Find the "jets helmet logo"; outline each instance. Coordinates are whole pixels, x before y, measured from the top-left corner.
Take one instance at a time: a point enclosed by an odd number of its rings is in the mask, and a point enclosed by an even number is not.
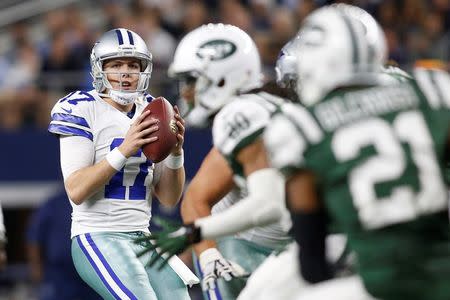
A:
[[[199,58],[208,58],[213,61],[221,60],[226,58],[230,56],[235,52],[237,48],[235,44],[229,41],[219,39],[221,40],[212,40],[205,43],[200,46],[196,54]]]

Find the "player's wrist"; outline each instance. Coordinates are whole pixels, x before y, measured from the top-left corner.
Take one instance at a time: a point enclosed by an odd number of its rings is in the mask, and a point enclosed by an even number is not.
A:
[[[202,240],[201,233],[201,228],[195,226],[195,224],[191,224],[193,223],[185,225],[187,239],[190,244],[195,244],[201,241]]]
[[[117,149],[121,152],[120,153],[128,159],[130,157],[134,154],[135,154],[136,151],[135,150],[133,154],[133,149],[128,147],[122,143],[121,145],[116,148]]]
[[[110,165],[113,168],[117,171],[120,171],[124,166],[127,160],[127,157],[118,149],[120,148],[115,148],[106,155],[106,159],[107,161]]]
[[[165,166],[169,168],[169,169],[173,169],[175,170],[180,168],[183,167],[184,163],[184,153],[182,149],[181,150],[178,154],[175,154],[171,153],[164,161]]]
[[[170,154],[170,155],[177,156],[183,155],[183,149],[184,148],[180,147],[177,146]]]

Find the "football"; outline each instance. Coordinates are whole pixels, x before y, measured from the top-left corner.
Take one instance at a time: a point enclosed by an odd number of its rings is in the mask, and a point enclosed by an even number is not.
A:
[[[155,162],[159,162],[165,159],[176,144],[177,140],[178,127],[176,126],[175,112],[172,105],[163,97],[159,97],[152,100],[143,111],[151,110],[151,113],[144,120],[157,118],[158,122],[158,127],[160,128],[149,136],[156,136],[159,138],[154,142],[142,146],[142,150],[146,157]]]

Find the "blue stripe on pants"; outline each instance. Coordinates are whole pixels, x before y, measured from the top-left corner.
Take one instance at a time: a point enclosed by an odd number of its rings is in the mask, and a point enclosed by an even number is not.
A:
[[[92,238],[90,234],[85,234],[86,239],[93,250],[106,270],[113,280],[121,290],[125,294],[132,300],[137,300],[137,297],[128,289],[125,286],[120,280],[114,272],[103,255],[100,251],[95,243]],[[106,280],[100,270],[95,264],[95,263],[84,246],[78,236],[77,238],[80,246],[87,257],[89,261],[94,268],[101,279],[104,284]],[[107,288],[111,293],[112,287],[108,283],[106,283]],[[117,295],[115,292],[113,292],[113,295]],[[117,300],[121,298],[117,296]]]
[[[103,276],[102,275],[100,271],[89,254],[87,250],[82,243],[80,238],[78,235],[76,238],[79,246],[92,266],[99,277],[108,290],[114,297],[116,299],[120,300],[120,298],[114,291]]]

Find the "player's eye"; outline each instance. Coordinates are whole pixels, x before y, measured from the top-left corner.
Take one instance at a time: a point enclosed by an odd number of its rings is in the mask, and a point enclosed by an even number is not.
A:
[[[187,75],[185,76],[180,80],[184,82],[183,83],[187,85],[191,85],[195,84],[196,80],[197,82],[197,77],[196,77],[192,75]]]
[[[186,82],[189,84],[193,84],[197,81],[197,77],[193,76],[189,76],[186,78]]]
[[[132,63],[128,65],[130,66],[129,67],[132,69],[140,69],[140,65],[137,63]]]

